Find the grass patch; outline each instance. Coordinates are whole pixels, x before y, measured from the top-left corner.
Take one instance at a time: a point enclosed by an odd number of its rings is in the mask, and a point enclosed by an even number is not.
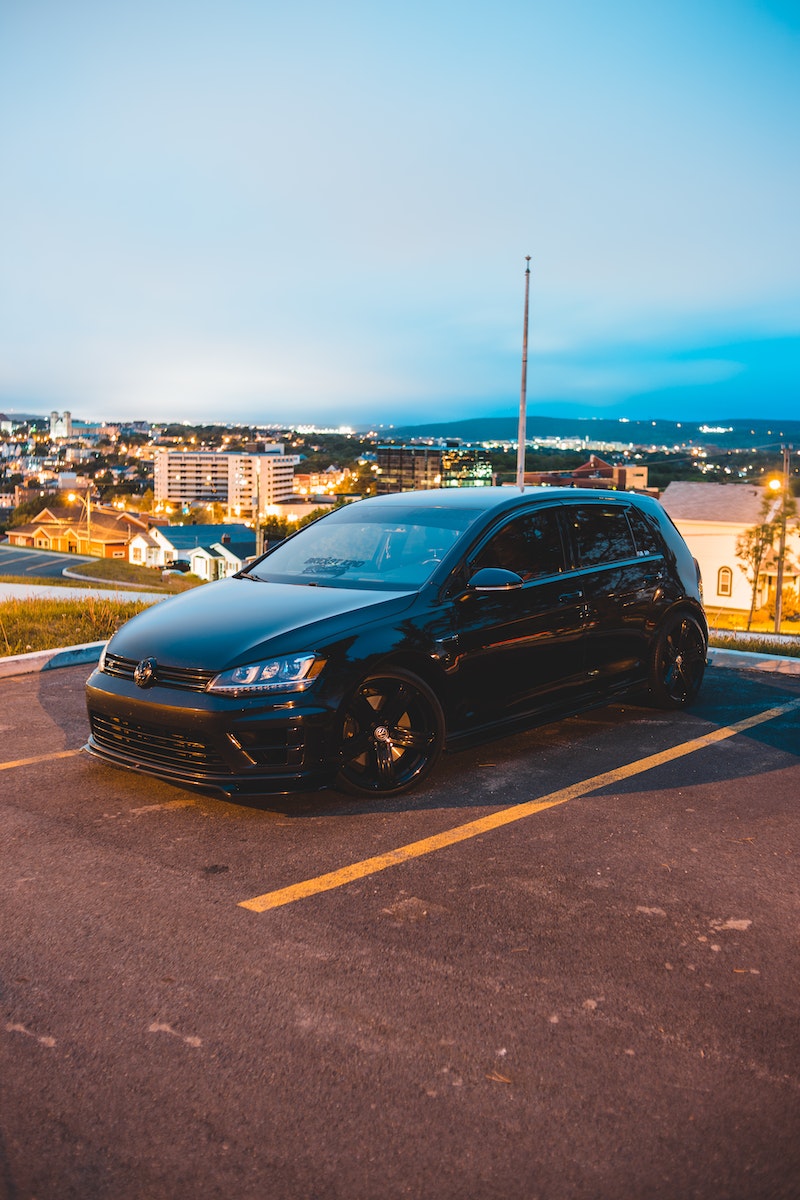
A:
[[[754,632],[746,633],[719,629],[710,631],[709,645],[714,648],[734,650],[745,652],[776,655],[800,659],[800,638],[770,635],[764,633]]]
[[[82,596],[75,600],[35,598],[9,599],[0,603],[0,657],[59,648],[108,639],[128,619],[149,606],[145,601],[125,602]]]
[[[102,584],[117,582],[132,584],[145,590],[160,591],[170,594],[187,590],[203,582],[199,577],[190,573],[183,575],[172,575],[163,580],[160,569],[142,566],[118,559],[100,559],[77,564],[71,569],[82,578],[77,582],[84,587],[89,579]]]

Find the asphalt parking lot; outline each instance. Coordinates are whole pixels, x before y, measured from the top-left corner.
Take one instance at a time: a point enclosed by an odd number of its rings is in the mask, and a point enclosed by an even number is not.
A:
[[[236,804],[110,769],[80,752],[87,733],[81,690],[87,666],[0,679],[0,869],[3,1019],[0,1046],[0,1196],[11,1198],[318,1198],[432,1197],[518,1200],[621,1197],[765,1200],[800,1196],[800,986],[797,865],[800,781],[800,676],[711,669],[697,708],[677,716],[621,704],[446,758],[422,791],[377,808],[329,792]]]

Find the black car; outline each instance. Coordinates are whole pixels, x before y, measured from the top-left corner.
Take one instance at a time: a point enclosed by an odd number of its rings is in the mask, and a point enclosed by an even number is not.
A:
[[[454,749],[494,735],[556,719],[634,691],[646,691],[656,704],[677,709],[694,701],[706,663],[707,633],[697,564],[660,504],[647,496],[581,489],[496,487],[433,490],[368,498],[335,510],[279,544],[234,577],[194,589],[138,614],[113,635],[87,685],[91,753],[108,762],[228,795],[313,789],[331,785],[361,795],[393,795],[407,790],[427,776],[443,748]]]

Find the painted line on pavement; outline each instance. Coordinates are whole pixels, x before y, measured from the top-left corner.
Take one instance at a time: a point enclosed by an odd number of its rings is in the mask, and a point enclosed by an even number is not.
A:
[[[0,770],[4,770],[22,767],[64,758],[75,756],[83,752],[81,747],[76,749],[42,755],[6,762],[0,763]]]
[[[316,877],[240,902],[238,906],[260,913],[330,890],[416,858],[426,855],[565,803],[690,754],[799,709],[800,699],[759,713],[735,723],[629,764],[595,776],[535,800],[518,804],[421,840]]]

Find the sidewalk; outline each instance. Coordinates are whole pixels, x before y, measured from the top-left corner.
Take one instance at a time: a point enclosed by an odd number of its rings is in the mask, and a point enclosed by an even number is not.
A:
[[[708,652],[708,665],[718,668],[748,669],[785,674],[800,674],[800,658],[763,654],[752,652],[722,649],[711,647]]]
[[[0,578],[0,603],[8,599],[33,598],[77,600],[88,597],[120,601],[148,600],[155,602],[169,597],[164,593],[155,593],[120,587],[97,588],[87,587],[72,587],[9,583],[4,583]]]

